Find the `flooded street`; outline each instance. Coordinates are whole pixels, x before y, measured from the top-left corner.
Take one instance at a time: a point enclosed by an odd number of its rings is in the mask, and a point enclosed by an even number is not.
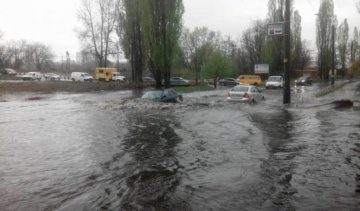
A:
[[[351,83],[341,90],[321,98],[314,97],[319,85],[292,88],[292,105],[288,107],[282,105],[282,90],[264,90],[266,101],[251,105],[226,102],[226,89],[200,93],[185,94],[183,104],[161,104],[142,101],[136,98],[141,94],[128,91],[76,94],[63,93],[39,95],[32,94],[6,95],[0,98],[0,210],[204,210],[360,210],[359,190],[360,182],[360,111],[352,108],[335,109],[331,101],[343,99],[360,99],[360,94],[354,91],[358,83]]]

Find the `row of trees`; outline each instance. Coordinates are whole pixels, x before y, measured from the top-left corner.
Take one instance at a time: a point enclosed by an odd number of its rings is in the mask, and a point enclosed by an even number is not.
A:
[[[84,27],[79,36],[84,42],[84,48],[94,55],[99,66],[107,66],[108,57],[117,52],[119,44],[132,65],[132,78],[134,82],[141,82],[144,69],[148,69],[154,76],[157,82],[157,86],[161,86],[161,81],[165,80],[165,86],[169,86],[169,80],[172,69],[187,69],[191,71],[196,81],[204,78],[236,76],[242,73],[253,73],[254,65],[260,63],[271,63],[271,73],[282,73],[283,57],[283,41],[281,37],[267,37],[267,23],[284,21],[285,1],[281,0],[269,0],[269,14],[267,19],[255,21],[251,27],[245,31],[237,41],[232,40],[230,36],[224,36],[219,32],[214,32],[204,27],[192,29],[183,29],[181,20],[184,10],[182,0],[148,0],[144,1],[138,0],[83,0],[79,13],[79,17]],[[306,66],[311,60],[310,50],[306,46],[301,38],[301,16],[296,10],[292,16],[293,29],[292,55],[294,59],[291,66],[293,70]]]
[[[79,17],[84,26],[80,36],[86,45],[86,49],[96,57],[98,65],[106,67],[110,55],[118,52],[117,46],[120,45],[125,55],[130,61],[132,69],[132,78],[134,82],[141,82],[143,72],[145,65],[155,77],[157,88],[161,87],[163,80],[166,87],[170,86],[170,79],[172,66],[176,51],[178,39],[180,35],[182,27],[181,21],[184,10],[182,0],[148,0],[144,1],[138,0],[82,0],[82,7],[79,11]]]
[[[235,41],[230,37],[203,27],[196,28],[192,30],[183,28],[181,20],[184,10],[182,0],[83,0],[82,7],[79,11],[79,17],[84,27],[80,34],[81,39],[84,43],[84,48],[95,57],[99,66],[107,66],[109,57],[119,52],[119,46],[129,60],[132,68],[132,78],[134,82],[141,82],[144,70],[148,69],[156,79],[158,88],[164,80],[165,85],[169,87],[169,78],[173,69],[181,70],[186,69],[191,71],[197,82],[203,78],[235,76],[245,73],[253,73],[255,64],[262,63],[270,64],[270,74],[279,74],[283,73],[283,38],[267,36],[267,27],[269,23],[284,21],[285,9],[285,0],[268,0],[268,17],[263,20],[257,20]],[[335,15],[333,0],[322,0],[317,19],[317,34],[318,62],[320,77],[324,79],[328,78],[331,67],[333,51],[332,46],[333,40],[336,41],[336,51],[337,61],[344,73],[349,61],[354,61],[359,55],[359,33],[356,27],[351,41],[349,37],[349,28],[346,18],[339,26]],[[301,17],[298,11],[291,8],[291,22],[292,34],[291,45],[291,70],[302,69],[308,65],[312,59],[308,42],[301,39]],[[337,30],[337,37],[333,39],[331,31],[334,25]]]
[[[41,71],[48,68],[52,64],[52,60],[54,56],[50,47],[41,43],[29,43],[23,40],[21,41],[15,41],[4,43],[3,44],[0,42],[0,69],[10,67],[19,70],[24,68],[27,70],[34,70]],[[0,36],[0,40],[1,42],[1,34]]]
[[[334,5],[333,0],[322,0],[319,10],[317,21],[317,38],[318,60],[319,72],[322,79],[329,79],[329,72],[332,68],[332,63],[335,62],[336,69],[340,69],[340,73],[344,76],[347,70],[348,64],[354,63],[355,61],[360,59],[360,46],[359,44],[360,40],[358,28],[356,26],[354,29],[352,38],[350,38],[350,31],[347,19],[345,19],[339,24],[336,16],[334,12]],[[359,8],[360,2],[357,2],[358,10]],[[332,57],[335,55],[335,58]]]

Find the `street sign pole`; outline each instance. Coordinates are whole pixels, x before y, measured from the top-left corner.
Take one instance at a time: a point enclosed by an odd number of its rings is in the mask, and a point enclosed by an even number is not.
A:
[[[285,104],[289,104],[291,103],[290,84],[290,38],[291,34],[290,23],[290,0],[286,0],[285,22],[285,26],[284,43],[285,50],[284,65],[284,74],[285,82],[283,92],[283,103]]]

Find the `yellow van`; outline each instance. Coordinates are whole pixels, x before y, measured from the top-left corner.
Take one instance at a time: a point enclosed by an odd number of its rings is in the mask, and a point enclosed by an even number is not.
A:
[[[258,86],[262,84],[262,80],[261,80],[260,76],[256,75],[240,75],[237,79],[237,81],[241,84],[246,84]]]

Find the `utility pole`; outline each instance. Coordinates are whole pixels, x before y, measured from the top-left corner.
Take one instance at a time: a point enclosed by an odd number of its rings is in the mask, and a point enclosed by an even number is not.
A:
[[[335,25],[333,25],[332,28],[332,63],[331,78],[331,85],[334,85],[335,83]]]
[[[285,23],[284,45],[285,49],[284,66],[284,74],[285,82],[283,90],[283,103],[286,104],[290,104],[291,102],[290,77],[290,41],[291,35],[290,20],[290,0],[286,0]]]

